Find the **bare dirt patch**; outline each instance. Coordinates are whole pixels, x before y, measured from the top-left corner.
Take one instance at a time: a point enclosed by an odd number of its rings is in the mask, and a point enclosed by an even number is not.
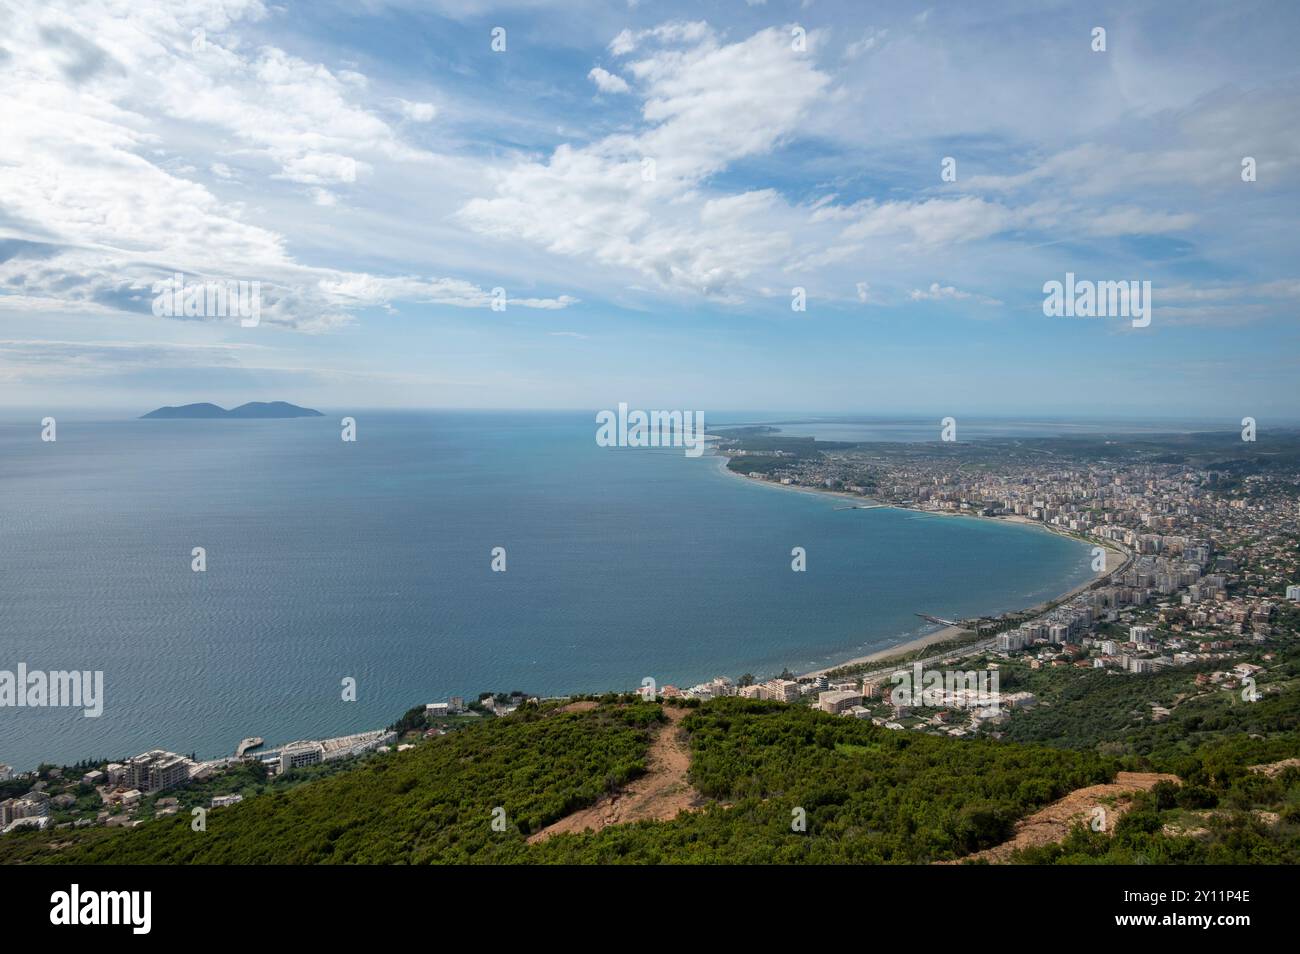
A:
[[[1006,863],[1014,852],[1023,849],[1061,842],[1076,822],[1091,823],[1095,807],[1104,808],[1104,831],[1112,831],[1114,825],[1130,807],[1133,793],[1150,790],[1160,780],[1179,784],[1180,780],[1172,774],[1120,772],[1113,783],[1090,786],[1076,790],[1016,823],[1013,837],[1004,843],[944,864],[984,860],[990,863]]]
[[[1253,772],[1260,773],[1270,778],[1274,778],[1281,774],[1285,769],[1292,767],[1300,767],[1300,758],[1289,758],[1277,762],[1258,765],[1250,766],[1249,770]]]
[[[587,700],[582,700],[569,703],[554,710],[559,713],[578,712],[584,712],[594,710],[598,705],[597,701]]]
[[[527,840],[530,845],[561,833],[597,832],[608,826],[647,820],[670,820],[681,812],[699,808],[703,800],[687,781],[690,759],[687,735],[679,723],[690,711],[683,708],[663,707],[669,722],[658,729],[647,753],[647,772],[616,792],[602,797],[592,806],[574,813],[531,835]]]

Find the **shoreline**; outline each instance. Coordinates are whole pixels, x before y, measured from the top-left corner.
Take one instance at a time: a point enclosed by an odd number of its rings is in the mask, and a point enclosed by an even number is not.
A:
[[[1004,610],[1001,615],[1017,613],[1038,615],[1107,580],[1130,562],[1131,555],[1111,542],[1085,540],[1047,524],[1018,515],[1001,516],[935,511],[883,502],[867,496],[841,491],[755,479],[729,469],[729,456],[715,451],[713,456],[719,460],[719,470],[736,479],[785,491],[793,491],[852,500],[871,505],[871,509],[893,509],[937,517],[950,517],[983,520],[1035,528],[1087,545],[1100,546],[1106,553],[1106,569],[1095,577],[1077,585],[1058,596],[1027,607]],[[957,625],[941,627],[937,630],[867,654],[842,661],[799,675],[800,678],[815,678],[835,669],[866,664],[923,649],[935,644],[949,641],[972,631]]]
[[[971,631],[959,626],[945,626],[935,631],[893,646],[874,651],[868,654],[839,662],[805,673],[798,674],[798,678],[816,678],[838,669],[881,661],[899,655],[924,649],[935,644],[949,641]]]
[[[718,469],[729,477],[754,485],[759,485],[786,492],[796,492],[845,499],[864,505],[863,509],[893,509],[939,517],[953,517],[997,521],[1034,527],[1087,544],[1104,547],[1107,554],[1106,570],[1094,578],[1077,585],[1062,595],[1027,608],[1007,610],[1003,613],[1040,613],[1048,606],[1061,603],[1107,579],[1132,558],[1115,545],[1098,541],[1086,541],[1053,527],[1016,515],[1005,517],[987,517],[975,514],[940,512],[882,502],[873,498],[849,492],[753,479],[728,468],[729,457],[714,449],[711,455],[718,461]],[[835,669],[865,664],[919,650],[935,644],[949,641],[971,631],[959,626],[943,626],[937,630],[858,656],[832,663],[807,673],[798,674],[800,678],[818,676]],[[587,695],[580,692],[569,695]],[[206,762],[214,759],[199,759]]]

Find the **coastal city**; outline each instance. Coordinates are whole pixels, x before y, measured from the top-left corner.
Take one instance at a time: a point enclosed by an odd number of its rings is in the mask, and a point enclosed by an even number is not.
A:
[[[731,470],[749,479],[929,513],[1003,520],[1032,525],[1095,544],[1097,580],[1054,604],[956,623],[945,635],[961,646],[925,660],[947,667],[962,659],[984,656],[990,669],[1014,659],[1032,669],[1070,667],[1132,675],[1210,662],[1222,670],[1197,673],[1197,684],[1250,692],[1261,666],[1237,659],[1279,633],[1294,633],[1300,596],[1300,507],[1295,496],[1300,472],[1289,466],[1240,475],[1240,462],[1219,467],[1125,458],[1122,440],[1084,447],[1049,440],[1008,443],[849,445],[821,451],[805,440],[773,438],[776,428],[760,426],[722,437],[718,445]],[[704,699],[726,694],[789,701],[810,695],[823,710],[869,719],[888,728],[926,728],[955,735],[997,726],[1011,711],[1035,704],[1032,692],[1002,694],[999,707],[970,706],[959,689],[949,690],[925,718],[914,718],[911,705],[889,704],[891,679],[898,667],[878,668],[869,661],[798,679],[779,679],[737,686],[722,678],[683,690],[665,686],[664,692]],[[968,723],[943,709],[970,710]],[[1287,452],[1294,453],[1295,435],[1287,435]]]
[[[932,638],[816,673],[714,678],[688,687],[666,685],[635,690],[645,697],[689,705],[729,696],[811,707],[880,726],[950,736],[1001,735],[1008,721],[1041,702],[1032,690],[998,691],[998,679],[1014,672],[1099,671],[1122,678],[1192,667],[1197,690],[1257,694],[1273,637],[1294,633],[1300,615],[1298,473],[1288,467],[1205,466],[1188,461],[1098,459],[1092,449],[1023,446],[1014,454],[994,443],[972,442],[958,451],[941,444],[851,446],[822,450],[805,441],[789,441],[786,449],[761,449],[782,441],[767,434],[722,437],[718,447],[732,469],[748,479],[827,493],[829,502],[848,498],[932,514],[1020,522],[1096,545],[1096,579],[1058,601],[988,617],[953,621]],[[478,720],[509,715],[522,705],[549,702],[517,692],[426,703],[388,729],[264,748],[260,738],[244,739],[233,756],[203,761],[158,749],[121,761],[20,773],[0,764],[0,785],[27,789],[0,801],[0,834],[27,829],[135,826],[195,804],[214,809],[238,803],[245,772],[284,783],[376,753],[400,751]],[[1168,707],[1151,702],[1148,718],[1157,722],[1169,716]],[[926,668],[942,674],[936,685],[919,691]],[[178,798],[176,790],[197,788],[206,796]],[[900,681],[917,690],[900,697]],[[980,463],[996,453],[996,469]]]

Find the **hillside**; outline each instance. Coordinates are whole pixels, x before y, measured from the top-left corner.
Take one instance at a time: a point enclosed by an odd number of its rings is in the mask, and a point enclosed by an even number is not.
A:
[[[725,697],[667,715],[662,705],[611,695],[590,702],[529,704],[506,718],[475,720],[465,728],[289,787],[260,784],[242,804],[209,811],[206,832],[192,832],[187,808],[207,801],[196,792],[180,814],[134,827],[15,833],[0,839],[0,862],[139,864],[312,863],[927,863],[984,859],[1036,863],[1299,863],[1300,854],[1300,651],[1291,643],[1276,656],[1260,701],[1249,705],[1223,690],[1189,699],[1165,722],[1136,725],[1129,699],[1163,695],[1174,674],[1098,685],[1088,673],[1059,687],[1039,686],[1046,704],[1011,722],[1003,740],[896,731],[797,705]],[[1083,823],[1099,803],[1112,814],[1105,831],[1091,831]],[[1130,774],[1163,772],[1114,799]],[[1061,736],[1062,718],[1088,731]],[[1046,827],[1051,837],[1025,836]]]

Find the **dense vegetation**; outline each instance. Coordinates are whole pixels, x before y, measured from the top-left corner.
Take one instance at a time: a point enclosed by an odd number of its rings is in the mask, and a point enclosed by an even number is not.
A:
[[[832,716],[806,708],[732,698],[711,701],[684,720],[692,738],[692,780],[699,791],[716,802],[702,812],[679,816],[675,821],[606,828],[602,833],[554,838],[537,848],[543,860],[565,862],[854,863],[921,862],[955,857],[1004,841],[1017,818],[1077,787],[1110,779],[1115,764],[1094,754],[895,732],[858,720]],[[806,832],[792,831],[796,808],[806,813]]]
[[[1006,672],[1003,687],[1028,688],[1051,701],[1012,720],[1005,733],[1006,738],[1093,750],[1118,757],[1125,769],[1167,772],[1180,777],[1182,786],[1163,784],[1136,799],[1133,810],[1117,825],[1113,837],[1079,828],[1062,844],[1021,853],[1019,860],[1029,863],[1213,864],[1232,863],[1300,863],[1300,765],[1285,768],[1270,775],[1251,768],[1300,758],[1300,650],[1292,640],[1275,650],[1267,672],[1260,677],[1261,698],[1246,703],[1236,691],[1194,685],[1195,670],[1173,670],[1138,679],[1108,676],[1103,673]],[[1151,703],[1167,706],[1171,714],[1158,721],[1151,716]]]
[[[0,860],[96,863],[397,863],[517,861],[526,851],[523,835],[594,801],[601,794],[641,774],[649,727],[663,717],[659,706],[635,703],[583,713],[543,712],[531,707],[506,719],[490,720],[400,753],[376,756],[348,772],[209,812],[206,832],[193,832],[189,815],[154,821],[133,830],[95,829],[77,834],[64,831],[13,834],[0,841]],[[504,832],[492,829],[493,811],[504,808]]]
[[[699,708],[686,718],[693,750],[692,782],[711,803],[708,809],[667,822],[609,828],[597,835],[563,836],[529,847],[524,837],[642,772],[648,727],[663,717],[658,705],[610,702],[584,714],[531,708],[421,744],[409,752],[376,757],[349,772],[210,812],[207,832],[192,832],[188,815],[157,821],[133,830],[29,833],[8,836],[0,846],[0,860],[135,863],[341,863],[673,861],[751,862],[918,861],[954,857],[1003,840],[1016,818],[1073,788],[1107,779],[1115,765],[1099,755],[985,741],[967,742],[893,731],[795,706],[725,698]],[[505,831],[494,831],[490,821],[495,807],[505,808]],[[793,809],[806,812],[806,832],[792,831]]]
[[[1024,852],[1018,860],[1034,863],[1300,863],[1300,766],[1260,772],[1250,767],[1300,758],[1300,647],[1285,645],[1274,649],[1259,701],[1245,703],[1237,692],[1196,684],[1194,668],[1132,678],[1077,670],[1005,666],[1002,690],[1032,689],[1043,702],[1003,726],[1004,738],[956,738],[883,728],[799,706],[731,698],[693,706],[682,722],[691,746],[690,782],[701,797],[698,809],[668,821],[614,826],[597,833],[561,835],[529,846],[527,836],[644,773],[649,737],[665,721],[661,706],[614,694],[591,700],[588,712],[528,704],[504,719],[469,719],[464,727],[402,753],[381,754],[298,785],[237,772],[175,793],[186,808],[232,786],[256,797],[208,814],[207,832],[191,831],[189,811],[134,828],[18,832],[0,839],[0,861],[102,863],[919,863],[958,858],[1008,839],[1017,820],[1076,788],[1110,780],[1119,769],[1170,772],[1183,781],[1139,795],[1112,835],[1078,829],[1061,844]],[[1169,707],[1168,717],[1153,718],[1152,702]],[[491,825],[497,808],[504,810],[502,825]]]
[[[1279,759],[1300,753],[1295,747],[1294,730],[1300,729],[1300,658],[1288,658],[1269,671],[1260,701],[1247,703],[1237,693],[1216,687],[1197,688],[1193,681],[1195,674],[1212,666],[1173,669],[1136,679],[1100,670],[1027,672],[1022,668],[1003,667],[1000,690],[1005,693],[1027,689],[1051,702],[1020,714],[1005,727],[1005,739],[1024,742],[1040,742],[1059,747],[1096,749],[1107,754],[1144,757],[1140,764],[1181,775],[1185,767],[1180,758],[1197,750],[1202,744],[1226,736],[1270,736],[1273,742],[1259,745],[1256,761],[1268,761],[1267,751]],[[1168,707],[1171,715],[1158,722],[1152,715],[1152,704]]]
[[[1274,778],[1242,768],[1241,756],[1254,757],[1252,752],[1233,752],[1231,744],[1206,753],[1204,764],[1217,766],[1218,774],[1201,777],[1206,784],[1161,785],[1138,796],[1132,809],[1117,823],[1113,835],[1098,833],[1077,825],[1063,842],[1017,853],[1018,863],[1045,864],[1300,864],[1300,767],[1288,767]]]

